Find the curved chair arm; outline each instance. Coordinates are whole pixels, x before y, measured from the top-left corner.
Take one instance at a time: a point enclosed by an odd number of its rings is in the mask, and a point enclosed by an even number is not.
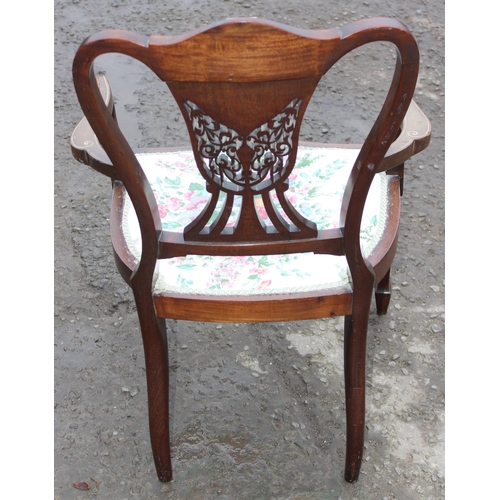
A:
[[[385,171],[400,165],[413,156],[426,148],[430,142],[431,134],[431,124],[428,118],[416,103],[412,100],[401,126],[401,131],[397,138],[391,145],[379,167],[378,171]]]
[[[431,125],[428,118],[416,103],[412,100],[402,124],[400,134],[390,147],[378,171],[385,171],[400,165],[413,156],[427,147],[430,141],[431,133]],[[114,178],[114,168],[108,156],[98,141],[85,116],[75,128],[71,136],[71,149],[74,157],[80,162],[90,166],[101,173],[109,177]],[[108,108],[114,113],[114,106],[111,89],[107,78],[100,74],[97,78],[100,91]],[[362,145],[340,145],[336,147],[358,147]]]
[[[72,153],[75,159],[82,163],[90,166],[101,173],[113,179],[115,170],[108,156],[100,144],[87,119],[84,117],[75,128],[71,136],[70,142]],[[98,85],[102,96],[109,110],[115,117],[111,88],[108,79],[103,75],[99,75],[97,78]]]

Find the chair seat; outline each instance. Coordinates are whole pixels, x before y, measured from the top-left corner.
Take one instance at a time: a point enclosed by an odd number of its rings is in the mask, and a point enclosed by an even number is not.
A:
[[[350,287],[350,278],[345,257],[305,253],[299,254],[253,256],[205,256],[191,255],[160,260],[154,290],[156,294],[173,292],[178,293],[212,295],[258,295],[281,294],[331,289],[341,287]],[[339,227],[339,217],[343,193],[350,171],[360,150],[355,149],[316,147],[299,147],[295,167],[289,179],[288,198],[301,214],[317,224],[319,230]],[[192,151],[186,150],[174,152],[137,153],[137,157],[151,185],[157,201],[163,229],[181,233],[185,226],[195,219],[211,196],[205,189],[205,181],[197,169]],[[388,196],[388,183],[386,173],[376,174],[363,213],[361,236],[361,244],[364,255],[369,255],[383,236],[387,218]],[[138,221],[130,200],[126,195],[124,206],[122,227],[125,241],[131,254],[139,261],[141,253],[141,238]],[[270,224],[261,199],[256,198],[256,206],[263,221]],[[235,224],[239,207],[237,198],[228,225]],[[221,207],[224,200],[218,200]]]

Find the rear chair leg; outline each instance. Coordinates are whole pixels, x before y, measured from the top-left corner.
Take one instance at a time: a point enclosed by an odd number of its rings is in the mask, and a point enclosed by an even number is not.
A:
[[[359,476],[363,452],[365,421],[365,370],[366,348],[369,308],[361,308],[361,312],[345,317],[344,363],[345,381],[346,415],[346,453],[344,478],[348,482],[355,482]]]
[[[150,294],[148,298],[139,292],[136,296],[136,304],[142,333],[145,356],[147,381],[149,425],[152,450],[158,478],[161,482],[166,482],[172,479],[169,426],[169,376],[168,349],[165,319],[156,317],[154,306]]]
[[[377,312],[380,315],[385,315],[387,312],[391,296],[390,273],[390,268],[386,274],[378,284],[375,291],[375,297]]]

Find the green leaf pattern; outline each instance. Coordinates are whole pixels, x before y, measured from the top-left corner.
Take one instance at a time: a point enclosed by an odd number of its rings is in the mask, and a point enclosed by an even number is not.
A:
[[[166,259],[159,262],[159,277],[156,284],[156,291],[167,290],[194,293],[233,294],[257,294],[284,293],[297,290],[320,289],[349,285],[347,266],[344,257],[308,254],[288,254],[284,255],[236,257],[189,256]],[[293,205],[306,217],[316,223],[319,229],[335,228],[339,226],[339,216],[343,193],[350,171],[359,151],[351,149],[313,148],[299,148],[295,167],[289,178],[289,189],[286,194]],[[157,202],[163,229],[179,232],[197,216],[212,196],[205,190],[205,181],[199,172],[191,150],[172,153],[157,153],[137,154],[138,158],[150,182]],[[375,176],[364,210],[360,237],[363,250],[366,254],[374,247],[385,223],[385,174]],[[139,226],[128,197],[128,207],[124,230],[127,242],[133,254],[139,259],[141,250]],[[262,218],[270,225],[266,214],[256,198],[257,207]],[[239,209],[239,197],[236,198],[231,219],[235,219]]]

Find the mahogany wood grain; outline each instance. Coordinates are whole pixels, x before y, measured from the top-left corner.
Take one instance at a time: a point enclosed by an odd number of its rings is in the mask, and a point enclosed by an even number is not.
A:
[[[200,321],[221,322],[266,322],[302,320],[346,315],[351,313],[352,294],[350,289],[341,289],[318,291],[311,293],[299,293],[291,295],[274,295],[267,298],[263,296],[234,296],[227,298],[214,296],[199,298],[171,293],[162,295],[155,295],[154,299],[156,307],[157,315],[174,319]]]

